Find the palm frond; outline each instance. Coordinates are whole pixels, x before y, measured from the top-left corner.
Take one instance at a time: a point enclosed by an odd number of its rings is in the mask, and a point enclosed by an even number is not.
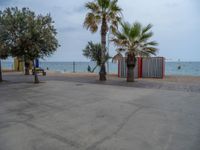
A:
[[[89,30],[93,33],[95,33],[98,29],[98,25],[100,21],[100,18],[97,18],[100,16],[96,16],[92,13],[88,13],[85,19],[84,23],[84,27]]]
[[[122,10],[117,4],[118,0],[112,0],[110,3],[110,9],[111,11],[116,13],[120,13]]]
[[[140,42],[145,42],[153,36],[153,32],[150,32],[142,34],[140,38]]]
[[[149,24],[142,29],[142,34],[143,34],[150,30],[153,26],[152,24]]]
[[[108,7],[109,9],[110,1],[110,0],[97,0],[98,5],[100,6],[103,11],[105,11]]]
[[[152,42],[148,42],[143,45],[145,46],[158,46],[158,43],[155,41],[150,41]]]
[[[115,45],[119,47],[120,46],[124,47],[128,45],[128,41],[127,37],[124,33],[116,32],[115,34],[115,38],[114,36],[111,40]]]
[[[98,26],[101,25],[103,19],[104,19],[108,27],[110,27],[113,32],[112,33],[116,32],[116,31],[118,28],[118,24],[121,20],[121,18],[120,14],[122,9],[117,5],[118,0],[94,0],[93,2],[89,2],[85,4],[86,9],[90,10],[89,11],[85,18],[84,25],[85,28],[89,30],[93,33],[94,33],[98,30]],[[107,32],[109,30],[106,30],[106,34]]]
[[[115,34],[117,31],[117,27],[114,25],[110,25],[110,29],[112,32],[112,34]]]
[[[131,40],[135,40],[136,42],[136,39],[140,36],[141,32],[141,24],[137,22],[135,23],[134,24],[130,29],[130,31],[129,36]]]
[[[153,47],[146,47],[142,49],[138,52],[143,55],[140,56],[147,55],[145,56],[149,55],[148,56],[152,55],[156,55],[156,52],[159,50],[157,48]]]
[[[100,9],[98,5],[94,2],[87,2],[85,5],[86,9],[87,9],[94,13],[100,13]]]
[[[101,59],[102,61],[101,53],[102,47],[100,43],[94,43],[91,41],[90,41],[85,48],[84,50],[83,48],[83,54],[84,56],[92,61],[95,61],[99,67],[101,64]],[[105,57],[104,60],[107,61],[111,58],[108,53],[105,53]]]
[[[121,31],[117,31],[114,38],[113,37],[111,41],[116,45],[118,49],[116,50],[120,51],[124,51],[124,50],[128,53],[133,53],[136,55],[143,56],[147,57],[152,55],[156,55],[157,50],[158,50],[155,46],[159,45],[158,44],[156,41],[152,41],[148,42],[151,37],[153,36],[153,32],[150,31],[152,25],[149,24],[149,25],[143,28],[141,24],[137,22],[132,25],[129,25],[131,24],[124,22],[126,23],[121,23],[122,28]]]
[[[129,36],[130,30],[131,29],[131,25],[127,22],[121,24],[122,28],[122,33],[127,36]]]

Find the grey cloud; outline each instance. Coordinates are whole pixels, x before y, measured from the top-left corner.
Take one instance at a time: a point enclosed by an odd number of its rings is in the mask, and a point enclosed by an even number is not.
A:
[[[70,26],[68,27],[64,27],[58,28],[58,32],[62,33],[71,32],[76,32],[81,29],[79,28],[81,27],[74,27]]]
[[[83,13],[85,10],[84,6],[75,7],[71,9],[65,8],[61,6],[54,6],[50,9],[54,11],[54,12],[58,12],[59,10],[60,14],[62,11],[63,14],[70,15],[76,13]]]
[[[119,0],[119,6],[123,9],[124,19],[131,23],[137,20],[138,21],[144,24],[152,23],[154,26],[153,30],[155,34],[155,40],[158,40],[159,44],[160,54],[161,55],[171,58],[176,58],[187,59],[188,57],[187,55],[183,56],[179,56],[183,51],[188,52],[188,43],[193,43],[191,47],[191,54],[194,54],[188,59],[197,58],[197,55],[199,60],[200,53],[194,53],[200,49],[199,38],[198,40],[199,27],[200,21],[198,21],[200,16],[200,1],[198,0],[133,0]],[[92,0],[55,0],[57,1],[49,0],[0,0],[0,8],[4,8],[8,6],[29,7],[38,13],[46,14],[46,13],[50,12],[55,22],[55,25],[58,30],[58,35],[61,46],[58,51],[51,59],[54,60],[63,60],[68,61],[76,58],[79,60],[85,58],[80,56],[82,52],[81,49],[86,45],[87,41],[94,40],[99,43],[100,39],[100,33],[92,34],[90,32],[83,28],[83,24],[86,11],[84,7],[84,3]],[[191,37],[189,40],[184,38],[183,33],[187,33],[188,36]],[[111,49],[110,52],[115,53],[114,49]]]

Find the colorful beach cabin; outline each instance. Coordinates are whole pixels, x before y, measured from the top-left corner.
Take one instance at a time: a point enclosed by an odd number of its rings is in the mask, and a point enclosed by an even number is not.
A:
[[[14,71],[16,71],[24,72],[25,65],[24,60],[16,57],[15,59],[14,57],[14,69],[13,67]],[[31,70],[33,68],[32,61],[29,61],[29,70]]]
[[[146,57],[148,58],[137,57],[136,65],[134,69],[134,77],[137,78],[164,78],[165,74],[165,58],[163,57]],[[118,61],[118,77],[122,78],[126,78],[127,76],[127,69],[126,58],[118,55],[116,59],[116,56],[114,59]]]
[[[14,71],[22,71],[20,72],[24,71],[24,63],[22,59],[18,58],[14,58]]]

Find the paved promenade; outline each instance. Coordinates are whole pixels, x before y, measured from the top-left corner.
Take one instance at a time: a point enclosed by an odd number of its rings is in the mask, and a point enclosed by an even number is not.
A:
[[[168,89],[159,82],[157,84],[153,84],[149,81],[142,80],[132,84],[127,84],[122,80],[116,81],[112,80],[101,84],[93,78],[88,78],[84,80],[82,78],[53,77],[49,76],[45,78],[41,77],[42,83],[37,85],[31,83],[33,77],[26,77],[19,75],[12,75],[3,77],[8,81],[0,84],[0,150],[200,150],[200,94],[198,91],[198,85],[190,85],[186,88],[181,88],[177,91],[172,88]],[[138,88],[134,87],[137,85],[143,85]],[[179,87],[184,87],[182,83]],[[120,82],[120,86],[116,85]],[[159,84],[160,86],[153,86]]]

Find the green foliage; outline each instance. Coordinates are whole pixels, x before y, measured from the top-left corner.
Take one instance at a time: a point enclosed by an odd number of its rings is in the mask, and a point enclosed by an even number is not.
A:
[[[86,9],[89,11],[86,15],[84,23],[84,27],[88,30],[89,30],[93,33],[97,32],[100,25],[101,41],[101,68],[99,73],[101,82],[106,80],[106,69],[105,65],[106,59],[105,61],[106,49],[106,36],[109,30],[109,29],[113,32],[111,33],[115,33],[118,27],[118,23],[120,22],[121,18],[121,9],[117,4],[118,0],[94,0],[93,2],[89,2],[85,4]]]
[[[98,67],[99,66],[101,65],[101,44],[97,43],[98,44],[95,44],[91,41],[90,41],[85,48],[84,50],[83,48],[83,54],[84,56],[92,61],[95,61]],[[110,59],[111,57],[107,54],[109,53],[106,53],[105,58],[106,61]]]
[[[36,16],[36,14],[32,11],[27,8],[18,9],[17,7],[13,8],[8,8],[1,12],[0,13],[0,26],[1,24],[0,32],[0,39],[1,43],[0,46],[3,47],[4,52],[6,49],[6,55],[10,55],[15,57],[19,57],[24,59],[33,60],[36,58],[43,58],[50,55],[54,52],[55,52],[57,48],[59,45],[56,36],[57,33],[55,28],[54,27],[53,23],[54,23],[50,15],[48,14],[45,16],[40,15]]]
[[[118,1],[116,0],[96,0],[98,1],[90,2],[86,3],[85,6],[89,11],[87,15],[86,16],[84,23],[84,27],[85,27],[93,33],[97,32],[98,28],[98,25],[102,25],[102,20],[105,19],[106,21],[105,27],[103,28],[106,28],[106,32],[107,32],[109,28],[114,32],[115,32],[118,27],[118,23],[119,23],[121,19],[120,15],[122,10],[117,4]]]
[[[5,41],[7,38],[7,34],[3,31],[5,31],[4,28],[5,27],[1,25],[1,16],[0,18],[0,59],[6,59],[8,57],[9,53],[8,49],[6,49],[5,43],[2,41]]]
[[[157,50],[159,50],[155,47],[159,44],[157,42],[153,41],[149,41],[152,36],[153,36],[153,32],[151,31],[152,25],[150,24],[144,27],[139,23],[137,22],[132,25],[129,25],[131,24],[124,22],[126,23],[121,23],[122,27],[122,30],[116,32],[114,38],[113,36],[112,40],[117,47],[118,47],[118,51],[125,51],[129,53],[132,53],[137,56],[143,56],[147,57],[151,55],[156,55]]]

